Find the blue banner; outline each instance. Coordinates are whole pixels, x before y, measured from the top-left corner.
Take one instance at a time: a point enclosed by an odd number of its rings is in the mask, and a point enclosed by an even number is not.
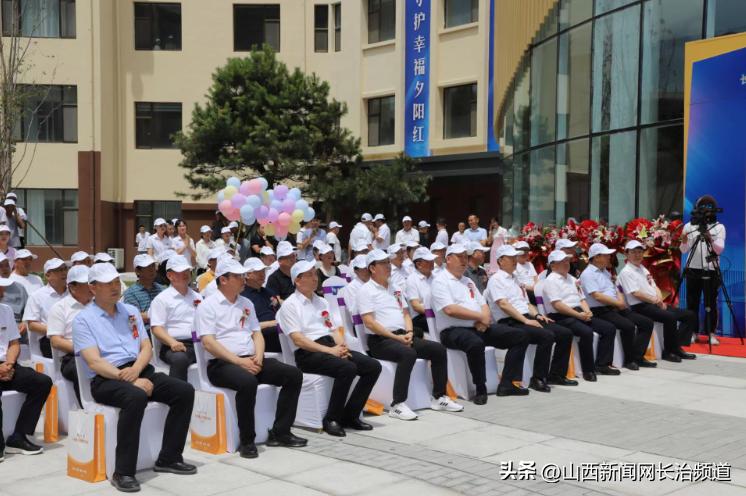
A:
[[[489,5],[488,55],[488,107],[487,118],[488,122],[487,137],[487,151],[495,151],[499,150],[499,144],[496,137],[494,124],[495,124],[494,85],[494,70],[495,28],[494,15],[495,17],[495,0],[490,0]]]
[[[405,13],[405,102],[404,109],[405,153],[412,157],[424,157],[430,155],[429,142],[429,96],[431,25],[430,21],[431,13],[431,0],[406,0]]]

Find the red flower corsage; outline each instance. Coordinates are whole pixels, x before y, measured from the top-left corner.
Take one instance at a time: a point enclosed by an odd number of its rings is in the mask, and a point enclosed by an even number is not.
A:
[[[244,308],[243,310],[243,314],[240,320],[241,327],[243,328],[245,324],[247,318],[249,317],[250,313],[250,309],[248,308]]]
[[[193,301],[193,305],[196,309],[198,306],[202,301],[201,299],[194,299]]]
[[[400,308],[403,308],[403,304],[401,298],[401,291],[395,291],[394,293],[394,297],[395,297]]]
[[[321,312],[322,319],[323,318],[324,319],[324,323],[326,327],[330,329],[333,328],[333,325],[330,318],[329,313],[329,312],[325,310]]]
[[[139,337],[139,333],[138,331],[136,318],[134,315],[130,315],[129,318],[129,323],[132,329],[132,334],[134,339],[140,338]]]
[[[468,286],[471,299],[474,299],[475,297],[474,287],[472,283],[469,283]]]

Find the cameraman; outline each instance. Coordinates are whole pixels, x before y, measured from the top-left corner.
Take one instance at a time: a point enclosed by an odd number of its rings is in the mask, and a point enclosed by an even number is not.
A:
[[[705,306],[711,309],[709,322],[705,321],[703,334],[709,332],[712,346],[720,344],[715,335],[718,319],[717,296],[719,287],[722,282],[717,275],[716,264],[719,268],[719,257],[725,248],[726,229],[724,225],[717,222],[716,213],[718,211],[715,199],[707,194],[698,200],[692,213],[692,220],[683,227],[683,240],[680,248],[683,255],[690,252],[689,257],[688,268],[685,273],[686,283],[687,308],[699,315],[700,296],[704,291],[704,300]],[[707,260],[709,254],[706,241],[711,244],[715,260]],[[701,233],[705,240],[696,243]],[[696,339],[696,335],[691,338],[693,343]]]

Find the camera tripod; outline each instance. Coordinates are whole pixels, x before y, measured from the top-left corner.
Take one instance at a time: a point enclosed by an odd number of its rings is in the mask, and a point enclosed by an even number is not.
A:
[[[707,274],[708,270],[704,269],[705,273],[701,278],[703,282],[703,287],[705,314],[704,326],[707,333],[709,352],[712,353],[712,335],[715,331],[716,322],[714,322],[713,308],[717,303],[717,289],[721,289],[733,322],[734,327],[742,345],[744,344],[744,337],[734,311],[731,299],[723,280],[718,256],[715,252],[710,238],[706,235],[709,231],[704,223],[698,226],[697,239],[691,248],[689,257],[682,273],[683,277],[679,282],[674,297],[674,301],[679,293],[681,285],[689,272],[691,263],[699,247],[704,247],[706,253],[705,262],[714,266],[714,275]],[[711,298],[713,285],[716,284],[715,293]]]

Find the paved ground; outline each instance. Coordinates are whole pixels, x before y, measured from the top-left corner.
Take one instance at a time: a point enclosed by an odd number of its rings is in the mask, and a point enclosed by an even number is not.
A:
[[[212,456],[189,450],[184,457],[200,466],[198,476],[181,477],[144,471],[138,474],[145,495],[234,495],[373,494],[434,495],[463,493],[473,495],[635,495],[746,495],[746,360],[723,357],[700,356],[697,361],[680,364],[661,363],[657,370],[624,371],[621,377],[600,378],[598,384],[582,383],[578,388],[555,388],[551,394],[532,393],[528,398],[490,398],[487,406],[477,407],[468,402],[465,412],[456,415],[424,410],[416,422],[404,422],[380,416],[369,419],[377,428],[366,434],[352,434],[342,440],[298,430],[311,439],[307,449],[260,448],[260,458],[246,461],[235,455]],[[0,466],[0,495],[24,495],[118,494],[108,483],[89,484],[65,476],[66,452],[64,439],[36,458],[10,454]],[[697,462],[731,464],[730,481],[674,481],[671,469],[681,463],[693,468]],[[662,467],[668,480],[638,482],[629,473],[626,480],[601,482],[601,475],[612,468],[629,470],[635,467]],[[570,474],[584,466],[593,481],[544,482],[541,477],[546,464],[563,465]],[[532,469],[518,470],[521,462],[535,462],[536,472],[532,481]],[[512,461],[515,479],[506,479]]]

